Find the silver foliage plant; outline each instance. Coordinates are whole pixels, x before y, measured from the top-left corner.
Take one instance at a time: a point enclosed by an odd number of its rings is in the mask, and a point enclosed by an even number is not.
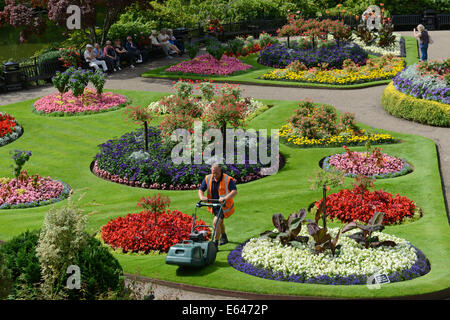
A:
[[[58,287],[60,280],[64,275],[65,269],[73,260],[76,254],[85,243],[86,239],[86,235],[84,231],[86,227],[86,216],[82,214],[80,209],[72,202],[70,197],[68,205],[60,208],[51,208],[46,214],[36,250],[36,253],[41,265],[41,273],[43,281],[42,288],[45,299],[56,299],[62,295]]]

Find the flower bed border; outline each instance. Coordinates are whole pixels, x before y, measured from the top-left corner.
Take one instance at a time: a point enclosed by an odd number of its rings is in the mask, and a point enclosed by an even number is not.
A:
[[[393,178],[401,176],[406,175],[413,172],[414,171],[414,167],[405,159],[403,158],[399,158],[403,161],[404,165],[403,170],[383,174],[379,174],[367,176],[367,177],[371,177],[377,179],[386,179]],[[331,172],[330,167],[335,167],[329,164],[329,161],[331,157],[339,154],[335,154],[322,158],[319,162],[319,164],[320,168],[328,172]],[[358,174],[351,173],[347,173],[344,177],[354,178],[358,176]],[[339,170],[337,170],[341,172],[343,171]],[[346,153],[342,153],[340,154],[344,154]]]
[[[90,165],[90,171],[96,176],[104,180],[133,187],[148,189],[165,190],[174,190],[178,191],[191,190],[198,190],[201,184],[195,185],[171,185],[155,183],[153,184],[148,184],[144,182],[135,181],[131,181],[112,174],[105,170],[100,169],[97,165],[97,161],[93,160]],[[243,184],[264,178],[265,176],[258,174],[251,174],[245,178],[250,178],[250,180],[243,182],[237,182],[238,185]],[[286,165],[286,160],[282,153],[279,153],[279,171]],[[177,189],[178,186],[181,189]]]
[[[450,127],[450,105],[431,100],[421,99],[405,94],[397,90],[391,82],[383,92],[381,99],[381,104],[388,113],[396,117],[428,125],[443,127]]]
[[[41,116],[58,117],[72,117],[81,116],[92,115],[109,112],[118,110],[123,108],[132,103],[132,99],[122,94],[119,94],[122,96],[126,98],[126,102],[116,106],[108,109],[104,109],[97,111],[87,111],[75,113],[65,112],[55,112],[47,113],[43,111],[39,111],[35,108],[34,103],[34,101],[31,105],[31,111],[36,114]]]
[[[242,257],[242,251],[244,247],[250,240],[249,239],[232,250],[228,256],[228,262],[230,266],[237,270],[247,274],[265,279],[272,280],[291,282],[314,284],[335,285],[356,285],[367,284],[367,275],[336,276],[332,277],[325,275],[319,277],[307,278],[302,275],[287,275],[281,272],[276,272],[255,266],[245,261]],[[396,282],[410,280],[427,274],[431,269],[430,263],[421,250],[410,244],[414,248],[418,251],[416,253],[418,257],[413,266],[400,272],[395,272],[388,275],[390,282]]]
[[[72,188],[67,184],[59,180],[55,180],[59,182],[63,185],[63,190],[60,196],[56,198],[48,199],[50,200],[36,201],[17,204],[12,205],[7,203],[0,206],[0,210],[17,209],[24,209],[28,208],[39,207],[51,204],[67,199],[72,191]]]
[[[319,145],[320,144],[308,145],[303,145],[305,146],[298,145],[290,141],[289,142],[287,138],[279,136],[279,138],[281,142],[289,146],[302,149],[315,148],[332,148],[341,147],[345,145],[348,146],[363,146],[365,145],[367,141],[359,142],[355,144],[356,143],[351,143],[347,141],[346,141],[341,144],[337,144],[333,145],[329,144]],[[401,143],[402,141],[394,138],[394,140],[385,142],[371,141],[372,145],[393,144]]]
[[[15,130],[14,132],[6,135],[1,138],[0,139],[6,141],[2,143],[0,140],[0,147],[6,146],[7,145],[17,140],[23,135],[24,131],[23,127],[19,124],[16,121],[16,123]],[[18,135],[17,138],[14,139],[10,136],[15,133],[19,134]],[[18,129],[16,129],[16,128],[20,128]]]

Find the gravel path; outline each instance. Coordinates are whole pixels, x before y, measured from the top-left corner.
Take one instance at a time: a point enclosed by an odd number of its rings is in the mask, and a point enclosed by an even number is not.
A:
[[[316,102],[331,104],[335,106],[342,112],[355,112],[357,120],[370,126],[410,134],[416,134],[430,138],[435,142],[438,148],[446,199],[448,201],[450,194],[450,128],[433,127],[399,119],[389,115],[381,106],[380,99],[385,86],[381,86],[362,89],[348,90],[333,90],[317,89],[274,87],[251,85],[242,85],[244,95],[262,99],[291,100],[311,99]],[[171,91],[172,80],[150,79],[141,78],[140,74],[147,70],[168,64],[169,60],[162,59],[137,66],[135,70],[127,69],[108,77],[107,88],[112,89],[122,89],[152,91]],[[450,57],[450,31],[432,31],[430,33],[435,43],[429,47],[429,59],[442,59]],[[34,89],[0,95],[0,107],[8,104],[42,96],[57,92],[53,87],[47,86]],[[189,292],[162,286],[154,293],[161,298],[168,297],[182,299],[213,299],[217,297]],[[413,32],[401,32],[402,34],[410,36]],[[169,62],[174,62],[181,59],[177,58]],[[222,299],[221,295],[216,298]]]

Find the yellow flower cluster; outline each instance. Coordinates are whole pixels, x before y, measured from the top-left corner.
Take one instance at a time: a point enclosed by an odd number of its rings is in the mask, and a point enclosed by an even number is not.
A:
[[[389,143],[393,143],[397,141],[392,135],[388,134],[382,134],[378,133],[369,135],[364,133],[364,130],[362,135],[354,135],[351,131],[347,131],[342,135],[336,135],[328,137],[329,138],[316,139],[300,136],[295,132],[294,128],[291,123],[284,125],[280,128],[279,135],[280,137],[289,143],[302,147],[327,146],[332,147],[332,146],[355,145],[363,145],[369,140],[372,144]]]
[[[287,69],[276,69],[262,76],[263,79],[270,80],[283,80],[303,82],[339,85],[343,85],[361,83],[390,79],[396,76],[404,67],[404,59],[397,59],[393,63],[391,67],[378,68],[374,68],[366,66],[361,67],[355,70],[336,69],[328,70],[317,70],[291,71]]]

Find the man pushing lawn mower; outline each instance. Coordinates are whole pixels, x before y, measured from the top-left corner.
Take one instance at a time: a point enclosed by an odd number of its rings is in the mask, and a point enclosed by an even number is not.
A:
[[[209,211],[215,215],[213,223],[215,227],[217,222],[217,229],[215,233],[215,241],[216,246],[228,243],[228,239],[225,232],[224,219],[230,217],[234,212],[234,204],[233,199],[237,193],[235,182],[233,178],[222,172],[221,165],[215,164],[211,168],[211,174],[205,177],[198,192],[199,197],[201,201],[206,201],[214,199],[224,204],[223,207],[223,217],[219,206],[208,207]],[[203,195],[206,190],[207,192],[207,196]]]

